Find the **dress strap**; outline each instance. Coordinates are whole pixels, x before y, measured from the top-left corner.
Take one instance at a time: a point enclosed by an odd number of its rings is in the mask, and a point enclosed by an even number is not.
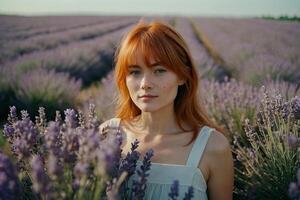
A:
[[[211,128],[207,126],[203,126],[194,143],[192,149],[190,153],[186,164],[187,166],[198,167],[200,161],[206,145],[212,130],[216,130],[213,128]]]
[[[109,124],[108,125],[113,128],[119,129],[120,124],[121,120],[121,118],[112,118],[109,120]]]

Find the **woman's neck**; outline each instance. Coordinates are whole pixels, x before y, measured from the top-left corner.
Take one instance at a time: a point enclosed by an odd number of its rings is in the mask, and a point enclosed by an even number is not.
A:
[[[183,132],[182,131],[176,122],[176,118],[175,113],[172,105],[168,106],[166,106],[166,107],[155,112],[142,112],[141,115],[137,116],[134,121],[133,124],[135,131],[139,133],[140,134],[151,135],[155,136],[156,135],[177,134],[175,133]]]

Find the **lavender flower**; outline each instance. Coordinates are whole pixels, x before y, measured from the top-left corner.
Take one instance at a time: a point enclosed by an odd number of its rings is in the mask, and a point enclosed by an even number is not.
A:
[[[90,104],[89,107],[88,122],[88,128],[95,129],[97,129],[99,127],[100,123],[96,115],[95,109],[95,105],[94,104]]]
[[[146,178],[150,175],[146,172],[149,171],[151,166],[151,162],[150,160],[154,153],[153,149],[151,149],[147,151],[140,169],[137,170],[138,180],[133,180],[132,197],[132,199],[143,199],[146,189]]]
[[[46,128],[44,136],[45,140],[46,147],[51,151],[54,155],[59,156],[61,152],[61,137],[60,130],[61,132],[61,127],[60,127],[58,122],[55,122],[51,121],[51,123],[50,121],[47,128]]]
[[[69,128],[76,128],[77,124],[78,124],[77,119],[77,115],[75,111],[76,110],[70,109],[66,109],[64,113],[65,113],[65,123],[68,129]]]
[[[299,120],[300,118],[300,98],[297,96],[293,97],[290,101],[290,103],[292,110],[293,115],[296,120]]]
[[[128,175],[127,174],[127,179],[131,177],[135,172],[136,170],[137,162],[140,156],[140,153],[137,151],[136,150],[138,146],[139,141],[136,139],[131,145],[131,152],[126,155],[125,159],[121,161],[119,172],[119,178],[125,171]],[[127,193],[127,189],[125,184],[122,184],[120,187],[121,198]]]
[[[179,182],[178,180],[174,180],[171,186],[170,190],[171,190],[169,194],[168,195],[172,200],[176,200],[178,198],[179,194]]]
[[[105,165],[106,173],[111,177],[117,177],[118,173],[119,166],[119,162],[121,158],[121,150],[120,146],[122,142],[122,138],[118,131],[114,133],[113,131],[112,131],[105,140],[102,141],[101,149],[103,153],[100,153],[97,155],[100,161],[101,159]]]
[[[72,129],[68,129],[63,131],[62,136],[61,147],[60,149],[62,158],[64,162],[72,165],[75,161],[76,162],[77,157],[76,152],[78,151],[79,147],[79,136],[77,131]]]
[[[19,182],[17,172],[15,167],[11,161],[8,157],[4,155],[2,151],[0,151],[0,199],[18,199],[21,191],[20,183]]]
[[[44,132],[44,130],[47,124],[45,110],[45,108],[41,107],[39,107],[38,113],[39,111],[39,116],[36,116],[36,120],[35,124],[36,124],[40,131],[40,132]]]
[[[50,180],[45,171],[44,166],[42,160],[42,158],[38,156],[34,156],[31,161],[32,175],[33,188],[37,193],[46,194],[50,194],[51,189]]]
[[[8,122],[11,124],[13,124],[18,120],[17,115],[16,107],[15,106],[11,106],[10,108],[10,112],[8,118]]]
[[[139,141],[137,139],[132,143],[131,152],[132,153],[127,153],[126,157],[122,162],[120,166],[119,174],[120,172],[120,175],[123,171],[127,171],[128,173],[128,177],[129,177],[134,174],[136,168],[137,162],[140,156],[140,153],[136,151],[136,150],[138,146]]]
[[[46,164],[48,174],[51,179],[55,180],[62,179],[63,177],[63,170],[64,166],[59,162],[59,158],[52,153],[50,153],[47,160],[47,166]]]
[[[37,144],[39,143],[39,133],[33,122],[32,122],[28,116],[28,112],[22,111],[22,120],[17,121],[13,124],[12,125],[6,124],[4,130],[4,135],[8,137],[8,139],[12,145],[11,146],[12,152],[14,152],[21,161],[23,158],[27,158],[31,155],[30,154],[39,152],[40,149],[39,149]]]
[[[60,111],[56,111],[55,116],[55,122],[59,122],[57,123],[62,124],[62,120],[61,116]]]

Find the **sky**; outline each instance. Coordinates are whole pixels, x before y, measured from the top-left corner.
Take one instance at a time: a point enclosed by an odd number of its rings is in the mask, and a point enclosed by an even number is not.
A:
[[[295,15],[300,16],[300,0],[55,0],[0,0],[0,14],[33,15],[170,15],[199,16],[241,16],[239,17],[270,15],[275,16],[286,15],[293,16]]]

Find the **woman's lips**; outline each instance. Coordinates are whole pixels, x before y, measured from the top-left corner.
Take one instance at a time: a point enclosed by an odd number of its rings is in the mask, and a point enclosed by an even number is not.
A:
[[[140,98],[143,100],[148,100],[156,98],[158,96],[148,95],[144,95],[139,97]]]

